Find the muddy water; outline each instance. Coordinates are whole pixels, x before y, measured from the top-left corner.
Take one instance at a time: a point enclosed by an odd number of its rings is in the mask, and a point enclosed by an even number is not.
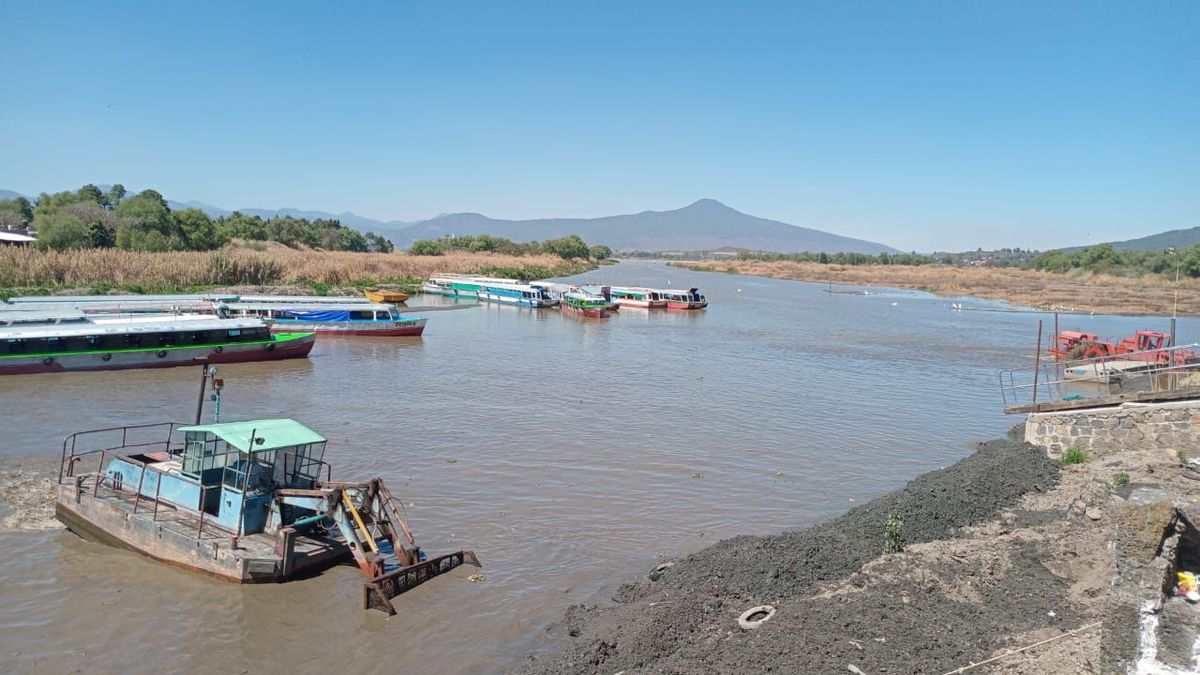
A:
[[[475,673],[507,670],[555,644],[546,629],[573,603],[604,601],[620,581],[648,570],[659,556],[675,557],[734,534],[775,532],[826,517],[969,453],[971,441],[1001,435],[1014,420],[1003,417],[995,373],[1029,358],[1037,318],[1024,314],[951,312],[948,300],[898,290],[863,296],[828,295],[820,285],[685,271],[632,261],[584,275],[607,283],[701,286],[713,304],[701,313],[626,310],[607,321],[488,305],[433,313],[424,339],[321,338],[310,360],[225,367],[224,418],[295,416],[329,438],[336,479],[381,476],[405,502],[418,539],[430,553],[472,547],[485,565],[483,583],[470,583],[465,570],[431,582],[397,600],[397,617],[361,611],[361,577],[353,567],[339,567],[315,579],[277,586],[237,587],[178,571],[128,553],[83,541],[55,525],[45,500],[63,436],[74,430],[190,417],[197,375],[189,369],[8,377],[0,386],[0,671],[311,672],[354,668],[354,672]],[[1062,326],[1121,336],[1141,327],[1166,328],[1165,320],[1070,316]],[[1181,341],[1200,339],[1197,322],[1181,321]]]

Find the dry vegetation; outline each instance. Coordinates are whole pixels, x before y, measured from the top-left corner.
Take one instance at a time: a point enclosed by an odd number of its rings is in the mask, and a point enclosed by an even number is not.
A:
[[[1131,278],[1090,273],[1059,273],[1003,268],[880,265],[862,266],[827,265],[786,261],[762,262],[733,260],[675,263],[687,268],[767,277],[864,286],[882,286],[918,289],[949,297],[966,296],[1007,301],[1013,304],[1049,310],[1131,314],[1168,314],[1172,312],[1176,295],[1174,280],[1155,275]],[[1181,314],[1200,314],[1200,281],[1183,279],[1178,288],[1178,309]]]
[[[174,290],[205,286],[249,286],[284,285],[310,282],[327,285],[346,285],[365,281],[391,283],[417,280],[439,272],[469,273],[525,270],[531,277],[582,271],[586,263],[571,263],[552,255],[515,256],[490,253],[451,252],[441,256],[415,256],[399,253],[332,252],[290,248],[278,244],[232,245],[214,252],[174,252],[156,253],[101,249],[58,252],[0,246],[0,289],[36,288],[139,287],[149,292]]]

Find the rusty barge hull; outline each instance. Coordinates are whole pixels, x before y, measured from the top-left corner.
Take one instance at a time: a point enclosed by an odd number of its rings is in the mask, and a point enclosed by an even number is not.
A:
[[[73,485],[59,485],[55,508],[55,516],[68,529],[84,539],[128,550],[164,563],[233,583],[277,583],[313,575],[338,564],[352,562],[352,553],[344,543],[328,538],[298,537],[291,559],[277,552],[276,538],[263,535],[241,535],[234,549],[232,535],[207,523],[199,534],[199,521],[172,508],[161,506],[155,515],[149,505],[143,505],[136,514],[128,510],[135,498],[117,493],[102,496],[78,495],[78,491]]]

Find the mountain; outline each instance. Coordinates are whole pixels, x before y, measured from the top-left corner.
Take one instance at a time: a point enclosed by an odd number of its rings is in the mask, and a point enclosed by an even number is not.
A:
[[[699,251],[735,248],[780,252],[852,252],[872,254],[897,251],[885,245],[748,215],[712,199],[701,199],[681,209],[592,218],[565,218],[522,220],[494,219],[478,213],[445,214],[420,222],[379,221],[348,212],[338,214],[289,208],[270,209],[248,208],[237,209],[242,213],[267,218],[284,215],[310,219],[338,219],[344,225],[364,232],[371,231],[391,239],[399,248],[405,248],[415,241],[451,235],[471,235],[488,234],[521,242],[538,241],[577,233],[590,243],[604,244],[618,251]],[[233,211],[197,201],[180,202],[167,199],[171,210],[198,208],[213,217],[228,215]],[[18,197],[16,192],[0,189],[0,199]]]
[[[1118,250],[1135,251],[1162,251],[1169,248],[1184,249],[1200,243],[1200,226],[1191,228],[1172,230],[1139,238],[1114,242],[1110,242],[1113,247]],[[1069,251],[1083,250],[1087,246],[1080,246],[1062,250]]]
[[[8,200],[23,196],[19,193],[10,190],[0,189],[0,200]]]
[[[711,199],[702,199],[681,209],[583,219],[569,218],[526,220],[499,220],[476,213],[446,214],[398,229],[391,224],[381,224],[379,232],[390,238],[399,247],[408,247],[413,241],[451,235],[471,235],[488,234],[523,242],[577,234],[590,243],[605,244],[618,251],[697,251],[730,248],[785,252],[854,252],[874,254],[896,251],[885,245],[748,215]]]

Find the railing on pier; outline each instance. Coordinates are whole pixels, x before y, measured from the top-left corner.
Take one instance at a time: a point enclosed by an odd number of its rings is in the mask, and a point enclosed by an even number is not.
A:
[[[1200,343],[1162,349],[1131,352],[1085,359],[1058,360],[1051,356],[1041,356],[1033,367],[1006,370],[998,373],[999,385],[1005,407],[1010,410],[1046,404],[1063,403],[1071,401],[1106,400],[1124,398],[1132,400],[1139,397],[1194,390],[1200,393]]]

